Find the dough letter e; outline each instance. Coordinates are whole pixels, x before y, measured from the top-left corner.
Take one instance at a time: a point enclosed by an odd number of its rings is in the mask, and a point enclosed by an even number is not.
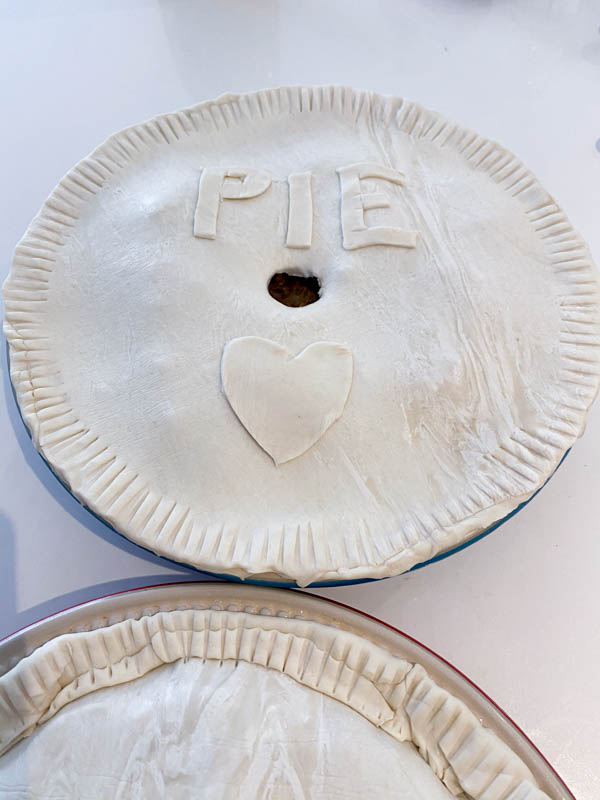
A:
[[[344,249],[351,250],[374,245],[385,245],[412,248],[416,246],[417,232],[382,226],[368,227],[364,219],[364,212],[372,209],[389,207],[390,203],[387,196],[383,192],[365,193],[361,190],[360,181],[368,178],[384,180],[400,186],[404,184],[404,175],[396,170],[369,162],[364,162],[338,168],[337,172],[339,176],[341,193],[341,218]]]

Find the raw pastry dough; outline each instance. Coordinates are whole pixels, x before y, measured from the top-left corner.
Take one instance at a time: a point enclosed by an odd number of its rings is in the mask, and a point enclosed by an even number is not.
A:
[[[523,762],[458,700],[432,681],[423,668],[403,660],[354,633],[307,620],[233,610],[183,609],[118,621],[97,629],[58,636],[31,653],[0,678],[0,753],[0,789],[20,789],[29,774],[34,786],[38,786],[37,757],[64,759],[69,735],[76,741],[66,766],[88,789],[134,778],[148,788],[145,797],[164,797],[169,788],[182,791],[209,768],[216,797],[332,797],[334,787],[350,798],[343,777],[356,776],[357,786],[371,781],[375,796],[435,800],[449,796],[431,777],[436,776],[453,794],[483,800],[548,800]],[[98,765],[81,746],[91,725],[97,730],[118,731],[116,754],[101,741],[100,752],[112,754],[110,763]],[[255,705],[268,710],[276,727],[273,736],[262,727]],[[345,742],[349,732],[355,732],[358,740],[340,749],[327,746],[334,739]],[[284,793],[290,784],[297,793],[265,794],[269,777]],[[194,754],[193,769],[182,756],[193,748],[203,748]],[[251,768],[246,753],[254,746],[258,762]],[[257,783],[257,769],[262,763],[266,784]],[[313,761],[325,753],[325,762],[316,770]],[[133,682],[130,692],[110,688]],[[222,668],[202,668],[202,662],[222,664]],[[162,757],[144,757],[153,746]],[[273,739],[286,743],[275,754]],[[391,793],[386,778],[398,780]],[[214,687],[220,694],[207,706]],[[234,793],[236,787],[248,789],[248,795]],[[54,754],[54,741],[60,741],[60,753]],[[235,663],[241,666],[240,676],[235,677]],[[334,701],[317,700],[323,694]],[[256,673],[275,673],[272,678]]]
[[[541,486],[580,433],[598,385],[598,282],[587,250],[557,205],[525,167],[503,148],[411,102],[343,88],[281,88],[222,98],[130,128],[114,136],[63,178],[20,243],[4,291],[12,377],[19,404],[36,446],[77,497],[127,537],[158,553],[218,573],[309,582],[391,576],[466,541],[514,509]],[[353,357],[352,386],[340,417],[341,389],[330,407],[308,403],[309,424],[293,425],[285,391],[266,400],[282,427],[266,432],[264,420],[239,388],[232,393],[247,431],[238,421],[221,384],[221,359],[229,344],[247,336],[269,341],[294,356],[321,342],[336,342]],[[285,307],[270,296],[266,286],[277,271],[319,277],[321,298],[304,308]]]
[[[157,668],[134,682],[103,689],[68,706],[0,759],[0,796],[41,800],[59,797],[63,800],[137,797],[141,800],[234,800],[330,800],[334,798],[358,800],[451,800],[454,796],[443,785],[409,742],[397,742],[342,704],[298,684],[285,675],[244,663],[191,660]]]
[[[282,464],[306,452],[342,414],[350,389],[352,378],[352,354],[344,347],[335,343],[319,342],[310,345],[294,358],[277,343],[255,337],[242,337],[229,342],[225,347],[222,363],[223,390],[235,413],[251,435],[274,459],[275,464]]]

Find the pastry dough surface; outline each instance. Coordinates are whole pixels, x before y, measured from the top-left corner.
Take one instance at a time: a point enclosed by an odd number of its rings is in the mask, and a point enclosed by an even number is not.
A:
[[[454,797],[438,780],[411,744],[397,742],[340,703],[294,682],[287,676],[243,663],[192,660],[156,669],[134,682],[101,690],[70,705],[0,759],[0,792],[12,797],[69,798],[138,797],[145,800],[184,800],[195,795],[207,800],[242,798],[278,800],[329,800],[334,797],[362,800],[449,800]]]
[[[540,488],[580,433],[598,384],[598,283],[588,251],[558,207],[527,169],[503,148],[410,102],[344,88],[283,88],[241,96],[229,96],[139,125],[115,135],[65,177],[21,241],[4,292],[12,377],[21,409],[36,446],[77,497],[127,537],[158,553],[218,573],[309,582],[390,576],[462,543],[500,519]],[[310,408],[311,435],[271,429],[275,458],[254,439],[256,412],[245,430],[223,392],[220,367],[229,342],[246,337],[268,340],[294,356],[319,343],[336,343],[352,356],[352,385],[340,415]],[[306,307],[291,308],[276,302],[266,289],[275,272],[318,276],[321,298]],[[315,387],[307,377],[301,389],[308,397]],[[269,394],[264,404],[288,403]]]
[[[258,745],[267,775],[282,777],[272,762],[277,733],[261,725],[257,706],[271,715],[285,742],[279,766],[302,780],[334,778],[341,768],[340,789],[349,768],[341,753],[324,772],[314,770],[315,749],[322,754],[331,736],[342,737],[354,730],[365,743],[365,751],[346,750],[358,759],[357,780],[371,780],[383,798],[387,779],[404,772],[407,780],[398,784],[397,797],[444,798],[449,792],[477,800],[548,800],[524,763],[459,700],[434,682],[421,666],[402,659],[357,634],[314,621],[238,610],[180,609],[113,621],[103,627],[56,636],[24,658],[0,678],[0,754],[0,786],[20,788],[29,773],[36,781],[36,757],[42,751],[50,759],[57,741],[64,752],[66,738],[96,723],[118,733],[119,751],[137,732],[140,741],[131,752],[134,763],[123,764],[123,751],[101,773],[107,780],[128,779],[134,773],[151,787],[159,776],[141,764],[155,743],[162,771],[177,784],[191,780],[190,770],[181,772],[180,748],[206,747],[198,766],[222,762],[217,777],[223,784],[256,780],[256,772],[243,756],[252,741]],[[82,782],[93,766],[89,753],[80,764],[75,745],[72,758],[60,757]],[[366,752],[373,752],[372,767],[389,760],[389,771],[370,773]],[[236,755],[233,762],[222,761],[228,748]],[[238,693],[239,701],[226,705],[230,692]],[[218,664],[222,672],[201,665]],[[242,677],[232,678],[237,664]],[[410,782],[415,781],[415,794],[410,795]],[[110,741],[99,746],[107,753]],[[414,760],[417,750],[423,763]]]

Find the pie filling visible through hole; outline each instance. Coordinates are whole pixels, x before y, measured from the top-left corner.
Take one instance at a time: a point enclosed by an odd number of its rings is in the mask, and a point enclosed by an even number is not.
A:
[[[269,294],[277,301],[289,307],[302,307],[313,303],[320,299],[320,283],[317,277],[312,275],[307,277],[282,272],[274,274],[269,282],[268,287]]]

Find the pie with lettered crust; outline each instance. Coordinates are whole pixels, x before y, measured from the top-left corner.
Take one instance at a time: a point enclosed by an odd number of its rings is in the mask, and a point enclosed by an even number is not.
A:
[[[135,126],[114,135],[61,180],[20,243],[4,290],[12,379],[25,422],[45,459],[79,499],[128,538],[162,555],[215,573],[307,583],[391,576],[466,542],[512,511],[542,486],[583,429],[585,415],[598,387],[598,280],[587,249],[555,202],[529,171],[504,148],[409,101],[338,87],[294,87],[221,98]],[[287,284],[295,281],[296,305],[281,302]]]

